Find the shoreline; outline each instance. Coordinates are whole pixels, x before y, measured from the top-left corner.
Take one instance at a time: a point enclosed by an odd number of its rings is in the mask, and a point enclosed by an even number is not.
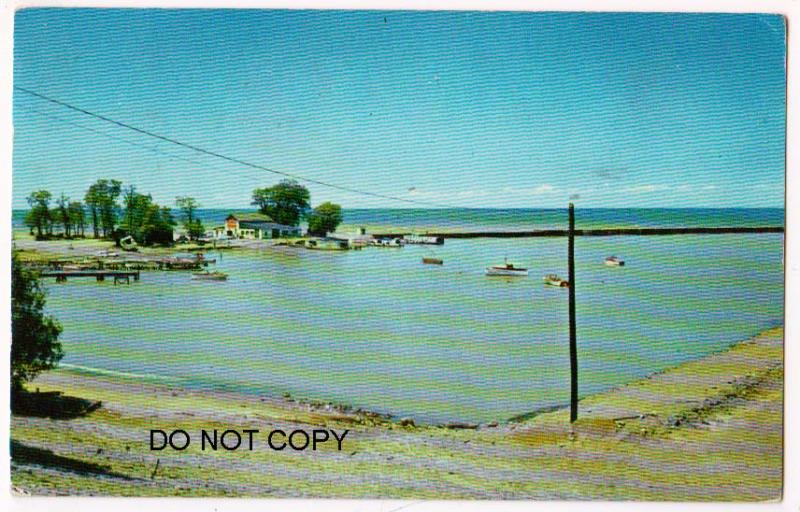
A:
[[[350,403],[337,402],[323,398],[314,398],[294,396],[287,392],[282,392],[269,394],[240,392],[224,389],[209,388],[202,386],[190,387],[180,384],[180,379],[166,376],[139,374],[89,367],[68,363],[62,363],[54,371],[70,375],[103,378],[122,381],[129,381],[134,384],[165,386],[171,390],[183,394],[193,394],[199,396],[225,396],[235,399],[247,400],[257,398],[261,401],[269,401],[288,407],[304,407],[310,412],[328,413],[333,412],[358,415],[380,420],[388,424],[412,421],[415,426],[439,428],[464,429],[494,428],[500,425],[522,424],[544,414],[568,411],[569,403],[544,406],[503,418],[481,422],[450,420],[442,422],[426,422],[409,415],[400,415],[388,412],[380,412],[355,406]],[[760,333],[747,339],[738,341],[727,347],[716,350],[702,357],[667,367],[631,381],[614,386],[606,390],[579,397],[579,404],[592,397],[606,395],[679,369],[683,366],[701,361],[725,353],[766,333],[783,329],[783,325],[779,324],[765,329]]]
[[[580,499],[767,500],[780,498],[782,459],[782,386],[783,328],[778,326],[723,350],[595,395],[581,398],[579,422],[569,425],[567,409],[546,411],[512,422],[457,428],[393,421],[381,415],[297,402],[293,399],[191,390],[118,376],[85,376],[74,370],[59,369],[40,376],[27,387],[103,403],[93,412],[70,420],[12,415],[12,440],[18,454],[12,464],[12,482],[21,491],[36,495],[62,494],[305,497],[481,498],[488,499]],[[176,453],[150,452],[146,445],[148,428],[197,428],[201,426],[286,429],[323,427],[352,430],[342,452],[288,453],[263,450],[222,454],[196,451]],[[64,460],[93,465],[97,471],[75,472]],[[148,479],[158,458],[161,476]],[[31,459],[30,450],[46,451],[49,455]],[[709,479],[722,478],[719,488],[709,488]],[[681,470],[663,471],[681,459]]]

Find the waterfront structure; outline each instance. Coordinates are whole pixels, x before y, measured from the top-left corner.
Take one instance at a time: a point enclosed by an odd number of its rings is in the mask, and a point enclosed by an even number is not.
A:
[[[274,222],[272,218],[266,215],[259,213],[232,213],[227,216],[223,226],[218,226],[213,229],[213,238],[218,239],[267,239],[274,238],[295,237],[301,235],[301,231],[299,227],[282,224]]]
[[[358,229],[358,231],[354,233],[342,232],[333,232],[327,233],[326,238],[345,242],[349,248],[359,248],[366,247],[373,240],[373,236],[366,233],[366,231],[363,227]]]
[[[322,238],[314,238],[305,241],[305,247],[309,249],[328,250],[347,250],[349,246],[347,241],[335,238],[326,237]]]

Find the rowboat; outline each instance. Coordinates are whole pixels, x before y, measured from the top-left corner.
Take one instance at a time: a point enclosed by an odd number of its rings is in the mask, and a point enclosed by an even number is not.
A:
[[[221,272],[217,271],[211,272],[205,271],[207,272],[199,272],[193,273],[191,279],[194,280],[222,281],[227,280],[228,274]]]
[[[605,265],[610,266],[624,266],[625,264],[624,260],[618,257],[614,256],[610,256],[606,258],[605,259]]]
[[[443,260],[439,258],[431,257],[423,257],[422,259],[422,263],[424,264],[428,264],[443,265]]]
[[[557,287],[565,287],[563,288],[569,287],[569,281],[562,279],[558,275],[554,274],[548,274],[543,277],[544,284]]]
[[[495,265],[486,268],[485,272],[487,276],[528,276],[528,269],[516,267],[513,264],[506,261],[503,265]]]

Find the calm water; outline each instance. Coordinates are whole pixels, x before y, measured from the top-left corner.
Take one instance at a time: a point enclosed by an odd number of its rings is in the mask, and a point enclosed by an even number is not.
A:
[[[261,394],[291,393],[295,397],[335,401],[425,421],[480,421],[501,420],[568,400],[567,290],[543,287],[540,276],[552,272],[566,275],[566,239],[477,239],[447,241],[444,246],[338,252],[319,252],[286,248],[255,253],[224,253],[216,267],[230,274],[228,282],[192,282],[186,273],[144,272],[141,282],[122,287],[75,279],[62,286],[49,282],[48,309],[62,321],[66,364],[172,379],[184,385]],[[711,353],[783,321],[783,238],[781,234],[579,238],[576,243],[578,335],[582,395],[601,391],[675,364]],[[722,225],[783,224],[782,211],[735,210],[715,213]],[[531,269],[530,278],[492,278],[482,275],[485,267],[507,258]],[[611,254],[623,256],[628,264],[622,268],[604,267],[603,258]],[[426,254],[445,259],[444,267],[420,264]],[[397,217],[385,214],[377,223],[401,225]],[[644,226],[641,214],[618,211]],[[414,223],[433,222],[420,213],[412,218]],[[494,215],[476,224],[497,222]],[[512,215],[512,223],[528,222]]]

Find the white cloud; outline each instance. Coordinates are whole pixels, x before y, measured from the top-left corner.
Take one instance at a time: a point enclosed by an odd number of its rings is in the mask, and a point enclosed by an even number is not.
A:
[[[536,194],[543,194],[552,192],[556,189],[551,185],[547,184],[544,184],[534,188],[533,192]]]
[[[648,185],[642,185],[630,187],[623,189],[623,192],[628,193],[650,193],[667,189],[668,187],[664,185],[646,184]]]

